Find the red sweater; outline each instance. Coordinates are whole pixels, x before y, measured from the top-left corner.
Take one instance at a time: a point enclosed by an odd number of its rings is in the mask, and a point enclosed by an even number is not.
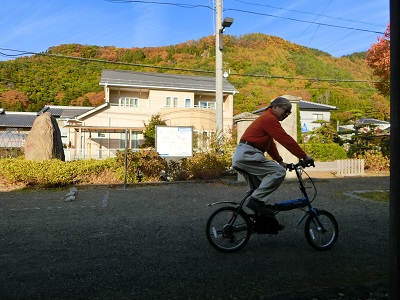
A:
[[[281,161],[282,159],[276,147],[274,139],[294,155],[300,159],[305,157],[306,154],[292,137],[285,132],[276,116],[273,114],[271,109],[268,109],[249,126],[241,137],[241,139],[253,144],[256,147],[269,154],[275,161]]]

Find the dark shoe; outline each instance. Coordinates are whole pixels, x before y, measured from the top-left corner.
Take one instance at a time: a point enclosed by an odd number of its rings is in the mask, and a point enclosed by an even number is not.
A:
[[[271,221],[267,221],[268,225],[265,227],[265,224],[260,226],[268,229],[266,233],[272,229],[273,227],[272,231],[281,231],[286,227],[282,224],[279,224],[275,217],[274,210],[269,206],[271,205],[265,205],[265,203],[252,197],[251,196],[246,206],[250,209],[254,211],[259,217],[268,219]],[[266,222],[262,222],[260,223],[264,223]]]
[[[256,199],[252,197],[251,196],[246,206],[247,207],[252,210],[257,214],[260,214],[261,209],[264,205],[264,203],[263,202]]]
[[[274,215],[274,211],[271,207],[271,205],[267,205],[262,201],[259,200],[252,197],[251,196],[246,206],[250,209],[254,211],[257,215],[261,215],[271,217],[275,216]]]
[[[271,216],[260,215],[254,218],[255,222],[254,230],[256,233],[265,234],[279,234],[277,233],[285,228],[285,226],[281,224],[279,224],[279,223],[275,217]]]

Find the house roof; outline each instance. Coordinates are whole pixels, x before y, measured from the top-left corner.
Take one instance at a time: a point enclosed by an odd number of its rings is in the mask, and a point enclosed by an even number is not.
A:
[[[35,119],[36,119],[37,115],[37,113],[27,112],[7,112],[3,110],[2,110],[0,114],[0,127],[17,128],[31,128]]]
[[[84,118],[88,116],[105,108],[111,107],[109,103],[104,103],[101,105],[96,107],[82,113],[82,114],[76,116],[75,115],[76,119],[80,119]]]
[[[31,128],[37,116],[41,115],[45,112],[49,112],[56,118],[74,119],[79,116],[84,115],[89,111],[98,109],[97,108],[91,107],[67,106],[55,106],[47,105],[37,113],[35,112],[10,112],[0,109],[0,127],[7,128]]]
[[[337,108],[338,107],[329,105],[317,103],[308,101],[300,100],[299,103],[299,109],[302,110],[307,110],[324,111],[337,110]]]
[[[251,113],[247,112],[243,112],[245,113],[242,113],[233,117],[234,121],[237,122],[239,120],[244,120],[248,119],[249,120],[253,120],[258,117],[258,115]]]
[[[385,125],[390,125],[390,122],[385,121],[371,118],[362,118],[356,121],[356,123],[357,125],[366,124]]]
[[[323,111],[327,111],[336,110],[337,108],[336,106],[326,105],[318,103],[311,102],[309,101],[299,100],[298,105],[300,110],[304,110]],[[268,107],[268,106],[261,108],[254,111],[253,113],[255,114],[259,114],[265,111]],[[297,98],[298,100],[298,97],[294,97],[289,95],[284,95],[283,97],[290,99],[290,97]]]
[[[93,109],[94,107],[73,106],[58,106],[46,105],[42,110],[37,113],[37,115],[41,115],[45,112],[50,112],[52,116],[56,118],[71,119],[83,114]]]
[[[215,77],[203,76],[195,76],[171,74],[138,72],[119,70],[103,70],[100,81],[100,85],[107,86],[133,87],[138,88],[166,89],[198,91],[211,92],[215,92],[216,88]],[[238,93],[238,90],[223,77],[223,92],[233,94]]]

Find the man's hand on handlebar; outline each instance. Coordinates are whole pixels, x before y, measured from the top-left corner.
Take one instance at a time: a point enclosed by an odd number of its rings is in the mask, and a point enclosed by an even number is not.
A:
[[[278,163],[284,168],[287,169],[287,163],[286,163],[282,161]]]
[[[301,160],[300,159],[300,163],[302,167],[311,167],[311,166],[315,167],[314,160],[313,158],[307,155]]]

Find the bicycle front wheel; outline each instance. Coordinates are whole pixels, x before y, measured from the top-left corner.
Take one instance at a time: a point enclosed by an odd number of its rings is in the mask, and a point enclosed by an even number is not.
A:
[[[333,247],[337,240],[338,236],[338,225],[336,220],[332,214],[326,211],[322,210],[317,210],[317,216],[311,213],[308,217],[305,223],[305,233],[306,239],[310,246],[317,250],[322,251],[328,250]]]
[[[233,207],[222,207],[211,214],[206,225],[206,233],[209,243],[216,249],[222,252],[234,252],[239,250],[245,246],[249,240],[251,233],[251,222],[249,217],[242,211],[237,212],[238,209]]]

